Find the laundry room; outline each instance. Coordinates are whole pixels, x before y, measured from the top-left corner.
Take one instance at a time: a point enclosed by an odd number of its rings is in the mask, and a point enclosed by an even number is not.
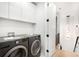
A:
[[[78,42],[79,36],[79,12],[78,14],[79,7],[79,2],[0,2],[0,57],[78,57],[79,55],[79,40]]]
[[[51,56],[51,52],[55,49],[55,21],[56,9],[55,5],[51,2],[50,3],[44,2],[0,2],[0,56],[3,57],[20,57],[18,56],[27,57],[40,57]],[[55,20],[50,20],[50,19],[54,19]],[[49,35],[50,32],[50,37],[48,37]],[[53,39],[50,38],[54,37],[53,38]],[[51,16],[54,15],[53,17]],[[49,6],[51,7],[48,7]],[[48,29],[49,28],[51,29]],[[52,32],[54,33],[51,33]],[[48,40],[49,39],[51,40]]]

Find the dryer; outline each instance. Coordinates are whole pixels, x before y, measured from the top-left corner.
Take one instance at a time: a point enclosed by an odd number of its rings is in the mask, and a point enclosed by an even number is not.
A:
[[[20,38],[18,39],[12,40],[0,42],[0,57],[24,57],[28,56],[28,38]],[[16,38],[16,37],[15,36],[15,38]],[[1,38],[0,37],[0,39],[1,39]]]
[[[29,38],[28,50],[28,56],[31,57],[39,57],[41,53],[41,39],[40,35],[34,35],[30,37]]]

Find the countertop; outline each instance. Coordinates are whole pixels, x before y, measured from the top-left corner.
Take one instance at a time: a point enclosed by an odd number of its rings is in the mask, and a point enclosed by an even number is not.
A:
[[[20,39],[27,38],[34,36],[38,35],[37,34],[31,35],[23,34],[19,34],[21,35],[16,35],[11,37],[7,36],[0,37],[0,42],[4,42],[14,40]]]

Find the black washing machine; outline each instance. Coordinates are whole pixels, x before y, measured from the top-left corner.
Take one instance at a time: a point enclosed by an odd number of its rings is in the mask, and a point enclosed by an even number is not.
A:
[[[41,53],[41,39],[40,35],[36,35],[29,37],[29,41],[28,48],[28,56],[31,57],[39,57]]]
[[[19,39],[13,40],[2,42],[0,42],[0,57],[27,57],[28,55],[28,38],[23,38]]]

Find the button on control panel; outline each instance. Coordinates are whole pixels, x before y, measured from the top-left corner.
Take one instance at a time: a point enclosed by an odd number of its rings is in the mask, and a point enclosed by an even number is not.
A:
[[[19,41],[16,41],[16,44],[19,44]]]

